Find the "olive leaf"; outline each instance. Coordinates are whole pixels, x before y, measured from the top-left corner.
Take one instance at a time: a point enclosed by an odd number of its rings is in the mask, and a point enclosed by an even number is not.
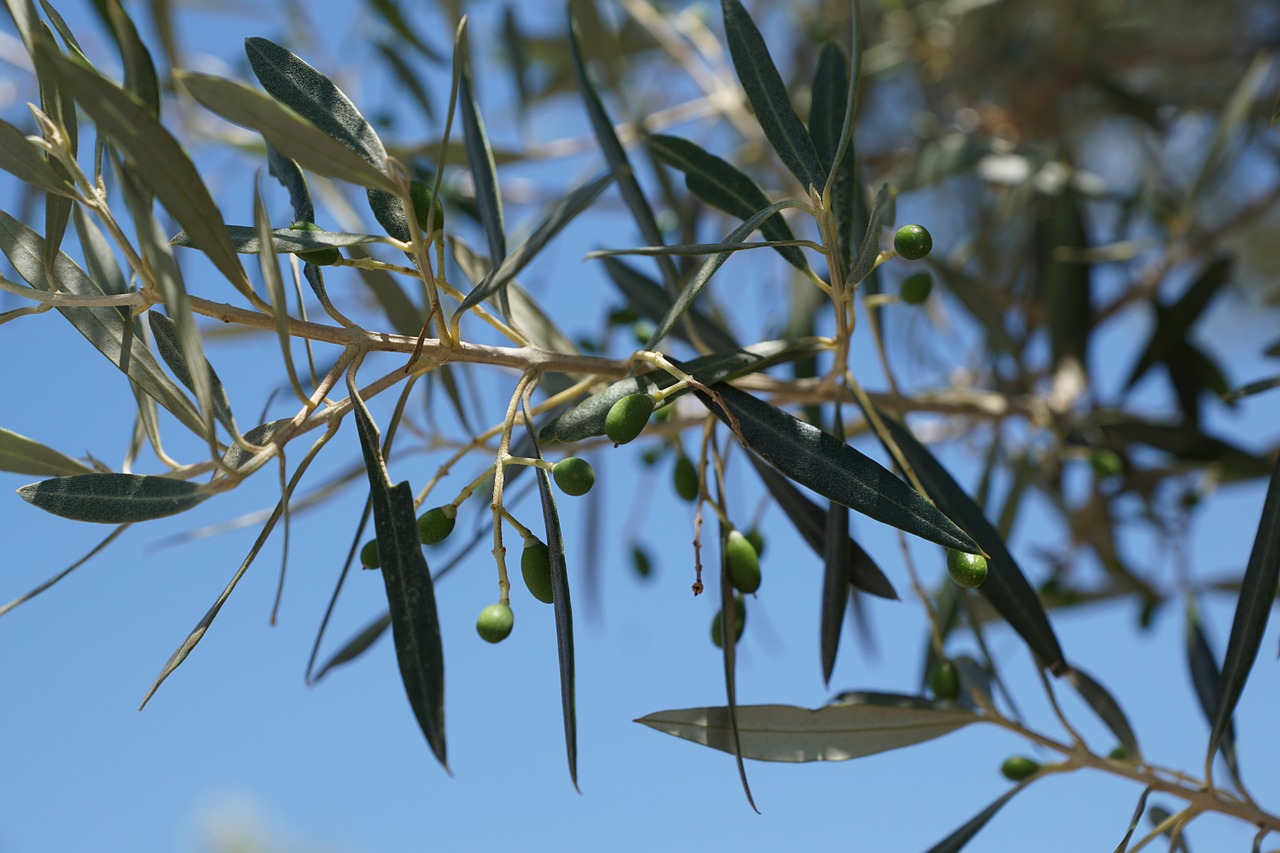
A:
[[[824,567],[819,621],[820,651],[824,684],[829,684],[833,671],[846,609],[850,599],[849,588],[852,581],[850,570],[852,540],[849,536],[849,509],[841,503],[833,501],[829,504],[825,520],[823,557]],[[834,405],[833,434],[842,441],[845,433],[840,405]]]
[[[1184,293],[1169,307],[1156,303],[1156,324],[1151,339],[1130,372],[1124,386],[1126,390],[1132,388],[1152,366],[1169,358],[1178,345],[1186,342],[1192,327],[1229,279],[1234,264],[1231,256],[1219,256],[1208,262]]]
[[[1118,702],[1107,689],[1088,674],[1072,665],[1066,675],[1066,679],[1077,691],[1113,733],[1130,758],[1137,760],[1142,756],[1136,736],[1126,715]]]
[[[105,4],[106,16],[111,26],[111,31],[119,48],[124,70],[124,88],[138,98],[158,120],[161,107],[160,86],[150,52],[141,39],[133,22],[118,0],[108,0]],[[41,0],[47,11],[51,8],[47,3]]]
[[[326,248],[340,248],[371,243],[386,242],[386,238],[374,235],[287,228],[271,229],[271,245],[274,253],[291,254]],[[260,254],[263,250],[263,245],[254,226],[227,225],[226,230],[236,252],[243,254]],[[193,247],[197,245],[186,231],[181,231],[170,239],[171,245],[179,247]]]
[[[945,705],[907,695],[865,692],[843,693],[834,703],[815,710],[785,705],[752,705],[736,707],[742,757],[765,761],[786,762],[842,761],[900,748],[941,737],[983,718],[950,702]],[[701,707],[654,712],[635,721],[658,731],[733,754],[727,707]]]
[[[148,322],[154,336],[157,350],[177,379],[195,394],[196,388],[173,321],[156,310],[147,311]],[[227,395],[220,379],[208,361],[204,358],[203,363],[211,396],[214,415],[231,435],[236,435],[237,431]]]
[[[719,644],[721,648],[727,701],[726,715],[729,728],[728,739],[747,801],[753,810],[759,813],[751,791],[744,762],[739,725],[736,689],[736,651],[739,634],[736,618],[736,612],[733,586],[730,580],[727,545],[729,528],[722,519],[718,525],[720,561],[719,585],[721,593],[721,612]],[[719,499],[723,505],[724,495],[718,494]]]
[[[1034,776],[1019,783],[1004,793],[971,819],[937,844],[930,848],[926,853],[955,853],[963,848],[992,818],[1005,804],[1034,780]]]
[[[712,387],[715,398],[702,391],[695,391],[710,411],[737,432],[748,448],[793,481],[876,520],[950,548],[976,554],[980,549],[968,535],[930,502],[882,466],[849,445],[775,407],[722,382]]]
[[[671,309],[673,302],[671,295],[657,282],[615,257],[604,257],[602,261],[606,273],[633,310],[655,323],[661,321]],[[692,343],[687,323],[706,346],[715,351],[724,351],[736,349],[740,345],[721,320],[703,312],[695,305],[690,307],[684,314],[686,323],[676,325],[672,333],[679,339]]]
[[[309,683],[317,683],[332,669],[356,659],[371,647],[386,631],[391,625],[391,616],[389,610],[371,621],[352,637],[319,668],[314,675],[308,679]]]
[[[91,469],[79,462],[32,439],[0,427],[0,470],[21,474],[57,477],[88,473]]]
[[[1198,606],[1193,598],[1187,598],[1184,621],[1184,638],[1188,669],[1199,703],[1207,721],[1212,725],[1215,711],[1220,701],[1222,685],[1222,678],[1216,658],[1204,629]],[[1238,778],[1239,773],[1234,722],[1229,719],[1219,739],[1223,758],[1230,772]]]
[[[44,192],[69,198],[77,197],[76,189],[54,166],[37,146],[27,139],[27,135],[13,125],[0,119],[0,167],[29,185]]]
[[[1036,225],[1035,246],[1037,265],[1048,321],[1051,353],[1055,370],[1060,370],[1069,362],[1074,364],[1073,370],[1083,370],[1087,365],[1087,350],[1093,323],[1091,300],[1092,275],[1090,265],[1071,258],[1060,257],[1061,250],[1083,251],[1089,247],[1082,200],[1068,186],[1048,200],[1046,217]]]
[[[829,41],[822,46],[813,78],[810,110],[809,133],[823,171],[831,176],[837,155],[841,158],[833,180],[829,177],[831,189],[829,202],[837,245],[835,256],[844,275],[848,276],[852,261],[852,227],[855,216],[857,184],[854,152],[847,149],[852,147],[852,134],[844,138],[846,113],[856,95],[850,82],[849,61],[840,47]],[[841,151],[842,140],[847,148]]]
[[[198,484],[165,477],[114,473],[89,473],[45,480],[21,487],[17,491],[22,498],[37,507],[58,516],[81,522],[120,524],[138,522],[178,514],[205,500],[210,495]]]

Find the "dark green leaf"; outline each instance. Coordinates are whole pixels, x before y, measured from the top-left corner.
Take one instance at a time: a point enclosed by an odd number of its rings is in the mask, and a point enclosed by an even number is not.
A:
[[[29,475],[57,477],[88,473],[91,469],[71,458],[34,440],[0,427],[0,470]]]
[[[550,572],[556,629],[566,753],[572,783],[578,791],[577,770],[576,678],[575,671],[572,612],[563,541],[557,508],[548,472],[540,467],[535,469],[543,514],[546,540],[550,558]],[[541,460],[542,456],[534,427],[534,420],[526,398],[522,400],[528,444],[535,458]]]
[[[1134,732],[1122,708],[1106,688],[1086,673],[1073,666],[1069,668],[1066,678],[1107,726],[1130,757],[1135,760],[1140,759],[1142,754]]]
[[[420,72],[410,65],[403,54],[399,42],[378,41],[373,45],[382,58],[388,63],[400,95],[408,94],[418,104],[429,124],[433,126],[436,122],[435,108]],[[455,162],[451,155],[448,162]],[[422,150],[430,150],[426,145]]]
[[[750,461],[774,499],[812,550],[825,560],[826,544],[826,520],[829,514],[806,497],[784,476],[764,463],[754,454],[749,454]],[[890,600],[898,600],[896,592],[887,578],[871,557],[850,537],[847,543],[848,559],[846,570],[852,586],[857,590]]]
[[[1034,780],[1035,776],[1023,781],[1000,796],[982,811],[947,837],[929,849],[928,853],[955,853],[963,848],[990,820],[1010,799]]]
[[[909,695],[860,692],[843,694],[835,703],[815,710],[783,705],[737,706],[738,727],[743,757],[768,761],[789,762],[840,761],[866,756],[931,740],[983,719],[953,704],[941,705]],[[635,721],[652,729],[733,754],[726,707],[704,707],[655,712]]]
[[[180,382],[194,393],[195,389],[187,361],[182,351],[177,332],[172,320],[156,311],[147,312],[149,324],[155,338],[158,352]],[[215,416],[231,435],[235,435],[236,430],[228,399],[221,381],[206,358],[203,363],[207,374]]]
[[[644,317],[656,323],[669,312],[673,303],[671,295],[659,284],[617,258],[605,257],[602,261],[606,273],[628,301],[628,306]],[[685,313],[686,323],[678,324],[672,333],[681,339],[692,344],[691,336],[685,326],[691,325],[699,338],[713,351],[727,351],[738,347],[737,341],[721,321],[704,313],[695,306]]]
[[[475,187],[476,202],[487,237],[491,264],[497,266],[507,255],[505,224],[494,159],[476,97],[472,88],[469,56],[464,56],[460,88],[461,112],[469,167]]]
[[[575,7],[581,4],[593,19],[599,18],[595,13],[594,0],[573,0],[568,4],[569,24],[569,43],[575,72],[592,128],[624,200],[644,239],[650,245],[659,246],[664,243],[662,232],[657,225],[653,212],[635,176],[634,171],[616,134],[612,123],[588,74],[581,51],[579,27]],[[668,258],[660,256],[658,262],[668,290],[674,292],[679,276],[673,262]]]
[[[201,436],[206,435],[204,422],[190,401],[168,377],[142,342],[134,336],[121,312],[109,307],[70,307],[58,309],[87,339],[147,394],[175,415],[182,424]],[[45,244],[39,235],[0,210],[0,247],[21,276],[38,289],[84,295],[102,296],[103,290],[92,280],[65,254],[59,252],[50,274],[44,263]]]
[[[1063,368],[1069,358],[1078,370],[1087,369],[1087,352],[1089,336],[1093,325],[1091,301],[1091,266],[1071,258],[1060,257],[1061,250],[1083,251],[1089,247],[1082,200],[1067,187],[1048,201],[1048,217],[1036,229],[1036,252],[1043,284],[1045,311],[1049,328],[1052,358],[1055,370]]]
[[[657,160],[682,172],[685,176],[686,187],[702,201],[740,219],[746,220],[771,203],[768,196],[751,178],[727,161],[682,138],[654,133],[646,138],[645,144]],[[760,224],[761,233],[770,241],[787,241],[796,237],[781,214],[776,214]],[[793,266],[801,270],[809,268],[804,253],[795,246],[780,246],[775,249]]]
[[[408,23],[395,0],[370,0],[369,7],[385,22],[406,42],[414,47],[427,58],[440,63],[444,58],[423,41]]]
[[[1221,689],[1212,719],[1208,753],[1211,757],[1224,738],[1258,651],[1277,592],[1277,585],[1280,578],[1280,464],[1276,465],[1270,481],[1255,539],[1245,573],[1229,638],[1221,675]]]
[[[29,141],[20,129],[4,121],[0,121],[0,168],[39,190],[61,196],[72,197],[76,195],[75,187],[58,172],[45,156],[42,151]]]
[[[1188,666],[1193,686],[1207,721],[1212,724],[1215,711],[1221,699],[1222,681],[1216,657],[1205,633],[1198,608],[1193,599],[1188,599],[1185,614],[1185,642]],[[1220,745],[1224,759],[1232,773],[1238,776],[1235,730],[1233,721],[1229,720],[1220,738]]]
[[[81,106],[93,119],[101,132],[109,137],[130,158],[136,170],[135,175],[151,187],[169,211],[200,245],[220,272],[244,295],[252,294],[252,288],[227,235],[223,217],[189,158],[177,141],[159,122],[141,102],[98,73],[60,55],[48,54],[63,81]]]
[[[84,522],[119,524],[136,522],[178,514],[196,505],[209,496],[198,484],[163,477],[112,473],[90,473],[46,480],[24,486],[17,490],[21,497],[37,507],[58,516]]]
[[[1227,473],[1246,478],[1265,476],[1271,474],[1272,466],[1268,460],[1227,442],[1202,432],[1193,426],[1143,421],[1128,415],[1121,415],[1116,419],[1103,417],[1098,425],[1108,443],[1122,448],[1134,442],[1145,444],[1170,454],[1184,461],[1214,463],[1221,466]]]
[[[245,432],[242,437],[249,445],[264,446],[271,443],[276,434],[292,423],[292,418],[283,418],[261,424]],[[232,444],[223,456],[223,462],[225,466],[233,470],[241,467],[251,459],[254,454],[236,444]]]
[[[645,345],[645,349],[653,350],[662,339],[666,337],[684,314],[692,305],[710,279],[731,256],[732,252],[720,252],[707,259],[682,290]],[[800,201],[785,199],[769,206],[751,217],[729,234],[723,242],[729,244],[744,242],[766,219],[783,209],[801,205]]]
[[[473,288],[454,313],[455,318],[491,297],[512,280],[565,226],[590,205],[613,178],[611,174],[605,173],[571,192],[569,196],[552,206],[543,220],[538,224],[525,241],[501,262],[481,284]]]
[[[119,47],[123,64],[125,89],[135,95],[154,117],[159,118],[161,106],[160,87],[150,52],[142,41],[133,22],[118,0],[105,0],[106,10],[113,34]]]
[[[852,581],[849,572],[850,557],[849,516],[847,507],[833,500],[827,511],[824,533],[825,546],[823,552],[824,569],[820,613],[820,649],[824,683],[829,685],[835,662],[845,613],[849,600],[849,587]],[[843,443],[844,427],[840,404],[835,404],[833,427],[834,436]]]
[[[298,230],[289,227],[271,230],[271,244],[276,253],[295,253],[330,247],[339,248],[386,241],[386,238],[371,235],[341,232]],[[229,226],[225,228],[237,253],[245,254],[260,254],[263,245],[252,226]],[[196,243],[185,230],[171,237],[170,244],[180,247],[197,247]]]
[[[633,394],[650,394],[673,385],[678,380],[664,371],[654,371],[642,375],[621,380],[581,402],[546,425],[542,431],[542,438],[571,442],[605,434],[605,418],[612,405],[623,397]],[[786,341],[767,341],[731,351],[704,356],[679,364],[680,369],[691,375],[701,383],[708,385],[737,378],[789,360],[810,351],[809,347]],[[668,396],[669,401],[689,391],[685,390]]]
[[[719,402],[702,391],[695,392],[709,410],[727,424],[739,430],[748,448],[790,479],[867,516],[899,529],[956,550],[977,553],[979,548],[968,535],[921,495],[887,470],[849,445],[779,409],[725,383],[711,387],[728,410],[722,409]]]
[[[432,580],[419,540],[411,487],[407,481],[391,487],[379,444],[379,432],[348,373],[348,385],[370,484],[370,494],[382,573],[388,601],[397,658],[403,683],[415,716],[435,756],[447,770],[444,718],[444,659]]]
[[[762,129],[781,160],[796,177],[807,192],[810,186],[822,191],[826,178],[806,129],[794,111],[785,85],[772,60],[763,38],[747,11],[738,0],[721,0],[726,34],[734,67]]]
[[[208,109],[234,123],[257,131],[283,155],[294,160],[303,167],[322,175],[366,187],[394,191],[396,186],[381,170],[364,159],[355,151],[259,92],[240,83],[210,75],[175,71],[175,76],[195,99]]]
[[[887,182],[881,188],[877,194],[874,205],[869,215],[868,224],[852,269],[849,274],[848,281],[851,285],[859,283],[873,272],[879,253],[879,239],[881,228],[885,223],[881,221],[885,216],[892,200]]]
[[[270,175],[278,180],[289,194],[294,221],[314,222],[315,218],[314,206],[306,179],[298,163],[282,153],[271,143],[267,142],[268,167]]]
[[[1125,385],[1126,390],[1136,384],[1153,365],[1165,360],[1178,344],[1186,342],[1192,327],[1229,278],[1233,265],[1233,259],[1228,256],[1219,256],[1210,261],[1178,300],[1169,308],[1156,304],[1157,323],[1151,339],[1131,371]]]
[[[369,649],[385,632],[391,624],[391,617],[389,611],[374,619],[349,640],[322,665],[310,681],[319,682],[330,670],[355,659]]]
[[[736,612],[733,586],[730,580],[726,547],[729,529],[722,519],[719,523],[719,530],[721,613],[719,644],[722,652],[727,704],[728,738],[746,798],[752,809],[760,813],[754,802],[747,776],[741,744],[741,737],[738,725],[736,689],[736,650],[738,639],[738,630],[735,617],[730,615]],[[723,504],[724,494],[717,495]]]
[[[1145,788],[1136,805],[1128,830],[1115,850],[1115,853],[1124,853],[1128,848],[1128,844],[1141,819],[1143,812],[1145,811],[1147,800],[1153,789],[1150,787]]]
[[[829,42],[821,48],[813,81],[810,111],[809,134],[824,172],[830,176],[840,146],[846,112],[851,100],[849,62],[839,45]],[[845,149],[830,194],[829,202],[837,240],[836,255],[841,269],[847,277],[852,263],[851,235],[857,188],[854,151]],[[852,137],[846,144],[852,148]]]
[[[880,409],[879,416],[927,492],[941,510],[964,526],[988,555],[989,575],[979,589],[997,611],[1023,638],[1041,663],[1057,675],[1065,674],[1067,666],[1060,646],[1038,597],[996,531],[987,520],[982,511],[936,459],[911,433],[909,429]]]

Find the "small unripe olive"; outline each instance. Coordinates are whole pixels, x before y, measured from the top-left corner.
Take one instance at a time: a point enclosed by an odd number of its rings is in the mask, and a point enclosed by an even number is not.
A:
[[[634,545],[631,550],[633,568],[637,575],[642,578],[648,578],[652,572],[652,562],[647,552],[640,545]]]
[[[637,344],[642,347],[646,345],[656,330],[656,326],[651,322],[647,320],[640,320],[632,325],[632,333]]]
[[[416,179],[411,182],[410,193],[413,205],[413,209],[419,229],[427,236],[432,236],[428,232],[429,225],[436,232],[442,232],[445,222],[445,215],[444,210],[439,200],[435,195],[430,184],[425,181]],[[431,213],[434,206],[434,214]]]
[[[298,252],[297,255],[300,260],[318,266],[326,266],[331,265],[338,261],[341,257],[340,251],[334,247]],[[314,223],[300,220],[295,222],[290,226],[290,230],[319,231],[325,230]]]
[[[1118,745],[1112,749],[1108,755],[1108,759],[1119,761],[1126,761],[1130,759],[1127,750],[1122,745]]]
[[[740,595],[735,594],[733,598],[735,617],[735,630],[733,636],[735,645],[740,638],[745,627],[746,615],[745,603]],[[723,611],[719,610],[714,617],[711,629],[711,636],[713,644],[718,648],[723,648],[722,634],[723,630]]]
[[[918,260],[928,255],[932,247],[932,238],[927,229],[917,224],[903,225],[895,234],[894,241],[894,247],[898,255],[908,260]]]
[[[931,689],[936,699],[947,701],[954,701],[960,696],[960,681],[957,668],[950,659],[942,659],[936,662],[930,673],[929,681]]]
[[[725,552],[728,575],[733,587],[743,593],[749,594],[757,591],[761,582],[761,574],[757,552],[744,535],[735,529],[728,534]]]
[[[628,443],[636,438],[642,432],[654,410],[654,400],[649,394],[630,394],[616,401],[608,411],[605,421],[605,432],[607,437],[617,445]]]
[[[676,459],[673,471],[673,481],[675,490],[679,497],[687,501],[693,501],[697,499],[700,489],[697,470],[694,462],[681,452]]]
[[[1124,463],[1121,457],[1114,451],[1107,448],[1096,448],[1090,453],[1089,462],[1095,476],[1100,480],[1118,476],[1124,472]]]
[[[952,580],[960,586],[972,589],[980,586],[986,578],[988,573],[988,567],[986,559],[980,555],[971,554],[959,551],[949,550],[947,554],[947,568]]]
[[[529,591],[536,599],[545,603],[552,603],[553,597],[551,578],[549,549],[547,545],[535,537],[531,536],[525,539],[521,559],[522,576]]]
[[[431,509],[420,515],[417,521],[420,541],[424,544],[431,545],[437,544],[449,536],[455,526],[457,510],[451,503]]]
[[[497,603],[485,607],[478,616],[476,626],[479,637],[490,643],[497,643],[509,636],[513,628],[514,620],[514,615],[510,605],[503,603]]]
[[[744,534],[747,540],[755,550],[757,557],[762,557],[765,545],[765,541],[761,532],[757,528],[753,528]]]
[[[1001,773],[1008,779],[1012,781],[1022,781],[1040,771],[1041,765],[1033,759],[1023,756],[1014,756],[1005,760],[1001,767]]]
[[[899,294],[901,300],[906,304],[915,305],[923,304],[930,296],[934,280],[929,272],[918,272],[908,276],[901,282]]]
[[[587,494],[594,484],[595,478],[594,471],[591,465],[585,460],[578,457],[567,457],[554,465],[552,472],[555,481],[559,488],[567,494],[573,496],[581,496]]]
[[[362,567],[372,569],[380,568],[380,559],[378,551],[376,538],[365,543],[360,552],[359,556]]]

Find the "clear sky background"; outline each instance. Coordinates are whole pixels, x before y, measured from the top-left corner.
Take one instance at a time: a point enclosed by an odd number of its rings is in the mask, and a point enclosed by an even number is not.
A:
[[[362,476],[321,507],[295,513],[280,623],[269,626],[282,540],[278,530],[197,650],[140,714],[136,708],[164,662],[220,592],[258,534],[255,524],[207,538],[171,540],[272,506],[278,491],[272,471],[183,515],[138,526],[66,581],[0,620],[0,853],[253,850],[260,851],[784,849],[925,850],[1008,788],[997,768],[1008,754],[1037,752],[1008,733],[979,724],[928,744],[848,762],[800,765],[748,764],[760,816],[746,806],[731,757],[656,733],[631,721],[659,709],[724,704],[721,656],[708,640],[716,595],[692,598],[692,512],[670,492],[668,456],[655,473],[641,464],[634,447],[593,453],[601,509],[593,520],[586,500],[561,498],[575,592],[581,796],[566,774],[552,612],[515,583],[516,630],[508,642],[492,647],[475,636],[474,615],[497,596],[495,574],[484,547],[437,586],[447,667],[446,716],[452,779],[436,764],[409,711],[389,639],[310,689],[302,681],[307,655],[363,505]],[[926,630],[891,530],[859,518],[854,531],[905,597],[901,603],[865,599],[871,646],[846,633],[830,690],[822,684],[816,630],[822,566],[772,507],[765,512],[764,584],[739,649],[739,702],[820,706],[844,689],[916,691]],[[54,313],[0,327],[0,425],[77,456],[90,454],[117,466],[130,434],[132,400],[122,376]],[[1162,765],[1199,772],[1208,731],[1187,677],[1179,604],[1168,605],[1142,633],[1132,601],[1052,615],[1068,657],[1108,686],[1126,708],[1148,757]],[[367,47],[373,22],[352,19],[351,3],[299,3],[310,19],[324,22],[322,44],[292,42],[284,8],[269,4],[180,14],[180,40],[199,69],[248,80],[240,41],[255,34],[283,42],[335,77],[369,116],[395,103]],[[1125,830],[1141,788],[1104,774],[1082,771],[1038,782],[1012,801],[969,848],[975,851],[1087,851],[1113,849]],[[617,297],[583,255],[593,248],[637,242],[612,189],[598,211],[571,226],[523,279],[572,336],[594,332]],[[16,597],[80,557],[110,531],[45,515],[11,493],[33,478],[0,472],[1,601]],[[1280,808],[1280,741],[1273,733],[1280,688],[1273,623],[1235,719],[1245,777],[1263,807]],[[1198,517],[1188,544],[1198,578],[1242,571],[1263,501],[1257,482],[1223,488]],[[208,355],[226,384],[242,428],[253,423],[281,372],[278,344],[270,335],[219,340],[210,328]],[[1202,334],[1240,382],[1275,371],[1255,355],[1275,334],[1275,317],[1233,293],[1216,304]],[[253,181],[262,180],[274,218],[287,225],[287,198],[252,162],[204,146],[193,153],[230,222],[250,223]],[[765,328],[779,296],[778,267],[736,258],[712,284],[745,337]],[[904,305],[889,317],[899,343],[923,341],[919,360],[903,359],[905,378],[922,386],[946,376],[930,340],[971,341],[972,330],[948,321],[948,296],[931,306],[940,331]],[[1026,650],[1009,629],[993,626],[988,640],[1032,725],[1057,733]],[[1104,327],[1094,345],[1105,393],[1116,389],[1152,319],[1137,308]],[[1274,394],[1250,398],[1234,413],[1213,407],[1209,427],[1255,450],[1274,445],[1279,408]],[[325,649],[329,653],[386,606],[380,577],[356,571],[338,606]],[[0,25],[0,107],[8,121],[23,121],[23,102],[37,98],[10,20]],[[518,144],[507,77],[495,67],[478,71],[485,118],[495,143]],[[1034,555],[1061,540],[1032,500],[1012,544],[1036,582],[1045,572]],[[1193,851],[1248,850],[1253,832],[1236,822],[1209,817],[1189,829]],[[357,438],[348,424],[316,462],[303,488],[316,487],[360,464]],[[501,172],[517,191],[533,178],[564,188],[599,166],[592,156]],[[58,6],[100,67],[116,73],[115,53],[83,3]],[[516,377],[490,368],[473,372],[489,423],[498,420]],[[929,196],[901,197],[897,221],[923,221],[943,250],[964,236],[931,216]],[[576,99],[566,99],[534,128],[543,139],[589,133]],[[327,277],[334,301],[372,323],[377,316],[363,287],[334,270]],[[436,569],[487,519],[479,501],[465,504],[454,537],[427,556]],[[475,3],[472,44],[478,58],[495,56],[497,3]],[[181,257],[193,293],[228,300],[232,292],[191,252]],[[422,486],[440,458],[408,452],[392,461],[392,478]],[[1235,601],[1226,596],[1202,600],[1214,648],[1223,649]],[[1108,751],[1112,738],[1064,688],[1063,704],[1096,749]],[[749,521],[761,502],[755,476],[740,468],[730,507]],[[559,2],[522,6],[523,21],[547,30],[564,26]],[[931,583],[944,576],[939,548],[912,541],[913,553]],[[975,460],[951,447],[939,452],[963,483],[975,484]],[[656,570],[644,581],[629,566],[632,541],[647,542]],[[0,204],[29,221],[14,181],[0,175]],[[1167,557],[1137,537],[1123,546],[1144,567]],[[442,16],[424,12],[417,20],[436,46],[446,46]],[[535,221],[537,206],[514,205],[507,215],[513,233]],[[318,192],[321,224],[349,227]],[[1143,397],[1154,409],[1166,403],[1161,383],[1148,380]],[[174,452],[198,459],[200,449],[171,430]],[[856,370],[875,361],[863,335],[852,357]],[[447,76],[437,69],[427,81],[443,106]],[[595,559],[599,586],[590,594],[581,571]],[[599,520],[597,555],[585,548],[584,532]],[[535,500],[515,510],[526,523],[539,522]],[[374,416],[385,425],[392,399],[375,399]],[[293,414],[282,394],[267,417]],[[632,344],[617,333],[610,351],[623,355]],[[899,260],[886,271],[892,281],[910,270]],[[479,462],[473,459],[453,480],[464,483]],[[864,384],[881,387],[879,372],[869,368]],[[963,632],[954,650],[974,649]],[[18,306],[0,294],[0,311]]]

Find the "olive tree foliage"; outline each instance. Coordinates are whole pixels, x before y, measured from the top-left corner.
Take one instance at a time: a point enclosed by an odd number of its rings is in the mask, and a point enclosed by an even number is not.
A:
[[[594,474],[579,454],[644,452],[669,458],[698,532],[692,591],[721,599],[712,637],[724,651],[725,705],[653,712],[637,722],[734,755],[749,802],[747,760],[844,760],[926,741],[970,725],[998,725],[1058,759],[1006,761],[1010,790],[933,849],[958,850],[1016,793],[1046,776],[1090,768],[1135,781],[1142,795],[1118,850],[1136,849],[1213,811],[1276,833],[1280,818],[1248,794],[1231,723],[1275,601],[1280,559],[1280,480],[1273,448],[1246,448],[1205,426],[1215,407],[1254,404],[1280,377],[1239,385],[1197,335],[1198,323],[1231,286],[1257,280],[1280,187],[1272,119],[1276,75],[1265,47],[1265,4],[1175,2],[1133,11],[1113,3],[821,3],[752,12],[734,0],[715,10],[639,0],[572,2],[551,28],[508,7],[499,32],[472,37],[458,3],[431,12],[455,23],[452,45],[425,38],[395,2],[371,2],[384,69],[435,135],[384,140],[327,68],[250,32],[240,78],[193,72],[173,40],[169,4],[149,5],[159,42],[148,45],[118,0],[96,4],[119,57],[90,57],[51,4],[5,0],[33,68],[31,111],[1,124],[0,166],[26,184],[34,224],[0,211],[0,244],[16,280],[4,279],[4,323],[69,323],[117,367],[137,414],[119,471],[0,429],[0,469],[44,478],[18,490],[30,504],[73,521],[111,526],[96,555],[128,527],[214,500],[252,475],[281,477],[282,497],[228,585],[160,672],[147,700],[196,647],[268,538],[286,527],[318,454],[347,454],[364,462],[349,487],[368,490],[336,588],[357,564],[382,573],[388,611],[322,662],[313,653],[308,679],[356,658],[390,629],[409,704],[435,757],[446,765],[444,659],[434,594],[428,547],[449,537],[460,514],[491,514],[491,526],[459,552],[496,563],[499,600],[480,615],[480,635],[499,642],[511,631],[511,573],[554,609],[569,776],[577,784],[572,574],[556,502],[589,493]],[[734,654],[760,583],[762,541],[726,497],[743,480],[757,480],[823,566],[815,652],[829,681],[848,614],[862,596],[909,597],[930,622],[920,695],[846,692],[821,709],[736,704]],[[1158,607],[1184,607],[1189,668],[1208,723],[1204,767],[1174,772],[1144,753],[1121,704],[1057,639],[1052,613],[1115,598],[1133,600],[1144,624]],[[634,224],[632,246],[589,253],[618,294],[596,337],[573,341],[517,279],[568,224],[603,203],[624,207]],[[1245,572],[1208,583],[1126,553],[1117,540],[1144,527],[1174,550],[1191,517],[1231,483],[1271,478]],[[1040,668],[1045,693],[1076,692],[1114,735],[1114,743],[1087,744],[1064,711],[1051,732],[1024,723],[996,658],[955,654],[955,637],[982,638],[998,622],[1012,627]],[[215,323],[276,336],[284,413],[260,424],[228,401],[236,381],[205,356]],[[535,225],[513,233],[504,217],[504,166],[595,150],[599,172],[569,186],[538,185],[545,206]],[[234,142],[244,162],[269,172],[244,220],[223,214],[186,148]],[[748,253],[786,295],[767,335],[748,329],[712,279],[735,253]],[[850,535],[853,513],[943,546],[952,578],[935,585],[910,554],[871,556]],[[572,104],[586,116],[594,137],[494,147],[485,128]],[[1027,554],[1005,541],[1031,495],[1052,509],[1063,543],[1028,581]],[[400,434],[435,435],[449,452],[419,490],[391,476]],[[1225,653],[1212,650],[1200,621],[1198,597],[1238,600]],[[509,73],[519,110],[486,116],[471,73]],[[960,437],[982,473],[975,484],[958,480],[924,438]],[[1138,310],[1155,316],[1149,334],[1097,356],[1098,335]],[[313,187],[364,210],[361,229],[327,230]],[[200,252],[222,277],[214,299],[188,291],[181,264]],[[478,373],[503,377],[506,408],[489,413],[466,390]],[[928,386],[900,381],[905,363],[918,358],[959,366]],[[897,198],[928,197],[939,221],[898,227]],[[1134,837],[1149,794],[1175,801],[1146,839]],[[528,468],[540,501],[513,513],[509,489]],[[180,430],[197,437],[200,453],[174,459],[161,438]],[[1132,402],[1137,387],[1166,384],[1165,411]],[[919,330],[951,323],[971,334],[920,341]],[[850,360],[857,336],[871,341],[878,364]],[[382,394],[396,401],[380,425],[365,403]],[[367,369],[373,353],[400,354],[389,372]],[[44,591],[84,560],[0,610],[1,614]],[[1116,360],[1130,366],[1123,382],[1106,382]],[[959,236],[933,248],[929,227]],[[432,92],[419,81],[430,74],[450,83]]]

